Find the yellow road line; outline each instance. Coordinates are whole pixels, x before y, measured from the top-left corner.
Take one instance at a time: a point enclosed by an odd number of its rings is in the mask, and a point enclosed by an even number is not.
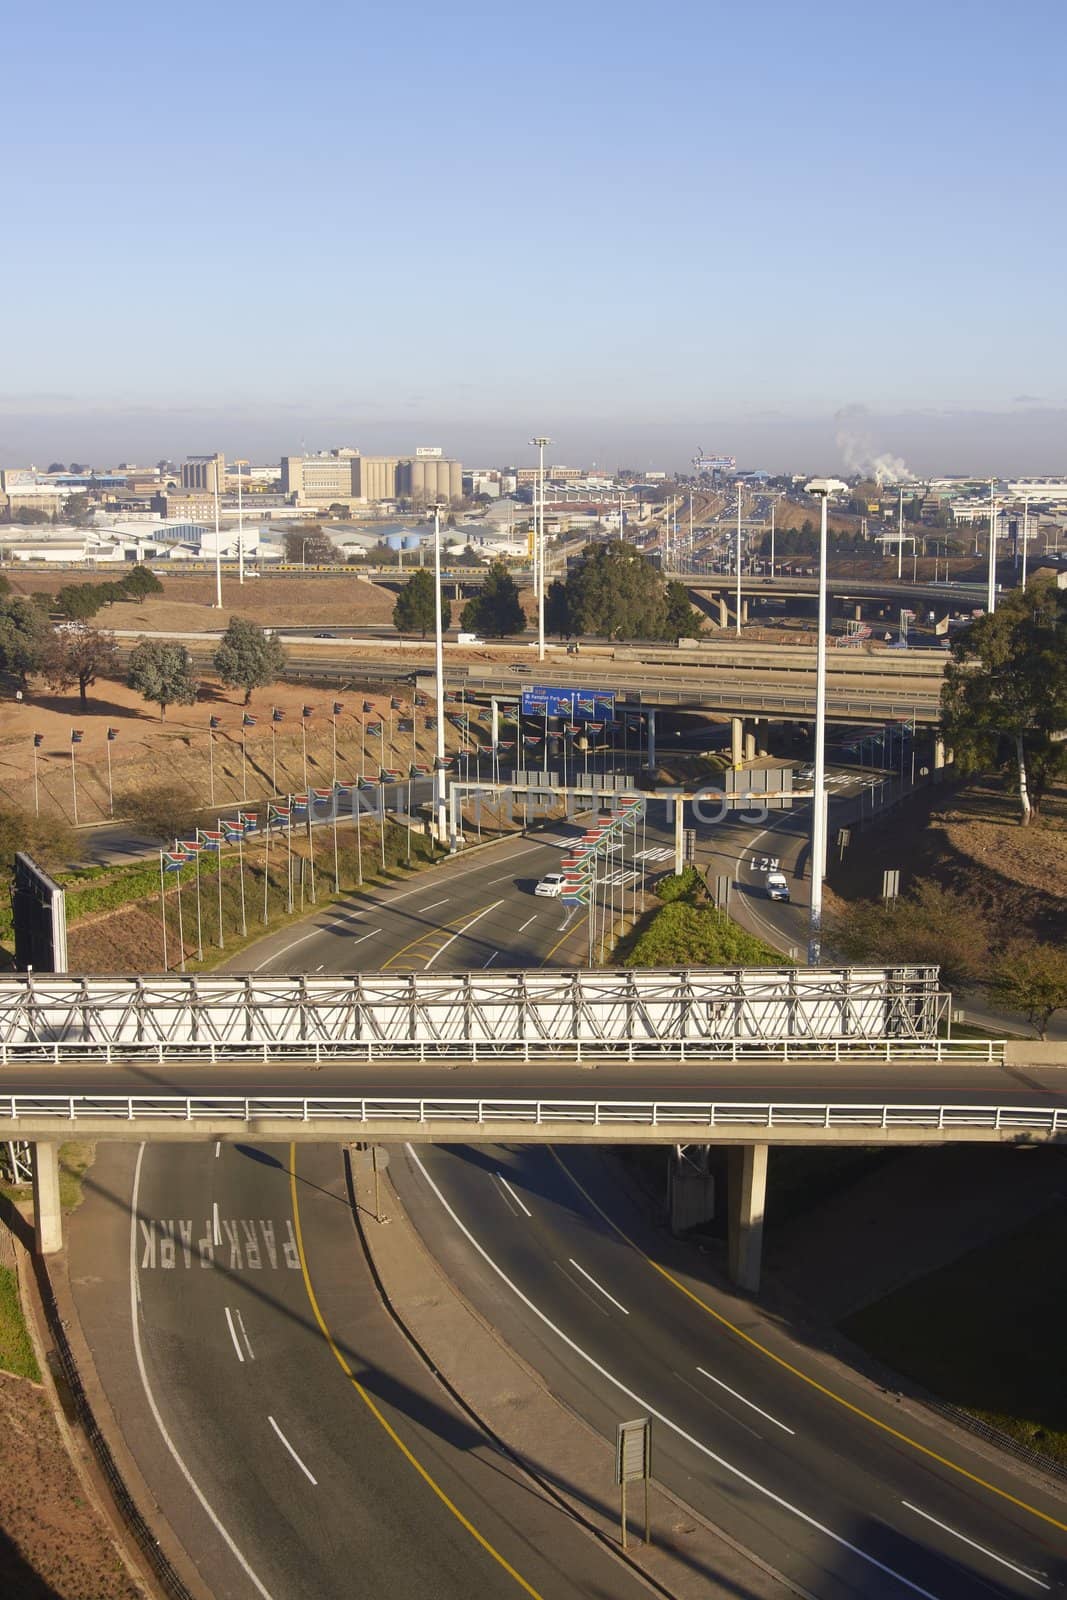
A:
[[[561,946],[565,943],[567,939],[573,936],[588,918],[589,913],[587,912],[572,926],[567,928],[561,937],[552,947],[540,963],[542,967],[546,966]]]
[[[1062,1522],[975,1474],[864,1410],[774,1352],[710,1305],[640,1247],[593,1198],[553,1148],[549,1147],[552,1157],[593,1209],[628,1246],[671,1285],[746,1344],[826,1397],[895,1439],[1027,1513],[1067,1533],[1067,1523]]]
[[[419,945],[442,934],[451,934],[455,929],[455,924],[467,916],[465,912],[459,914],[448,923],[439,925],[435,928],[423,931],[396,952],[389,960],[384,963],[382,970],[388,970],[404,955]],[[491,904],[475,915],[480,915],[491,908]]]
[[[315,1320],[331,1352],[355,1391],[398,1450],[469,1535],[481,1546],[532,1600],[543,1600],[542,1596],[521,1576],[461,1511],[399,1436],[368,1392],[355,1376],[345,1357],[335,1342],[318,1304],[311,1281],[304,1248],[296,1182],[296,1144],[291,1142],[289,1163],[291,1202],[295,1237],[304,1285]]]

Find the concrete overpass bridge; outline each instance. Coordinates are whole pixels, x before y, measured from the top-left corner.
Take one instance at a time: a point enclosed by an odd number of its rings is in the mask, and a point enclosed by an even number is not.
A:
[[[1027,1073],[1022,1093],[1010,1044],[943,1038],[951,1004],[934,967],[893,968],[367,973],[341,977],[250,975],[141,978],[18,977],[0,982],[0,1139],[31,1143],[38,1246],[44,1252],[62,1247],[58,1143],[70,1135],[119,1140],[597,1142],[740,1147],[731,1254],[739,1283],[758,1282],[767,1154],[771,1143],[942,1143],[952,1140],[1067,1141],[1067,1083],[1061,1088],[1052,1051],[1044,1084],[1041,1046],[1024,1044]]]

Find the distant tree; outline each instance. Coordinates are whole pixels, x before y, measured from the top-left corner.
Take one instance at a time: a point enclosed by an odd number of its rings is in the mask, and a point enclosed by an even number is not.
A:
[[[302,528],[287,529],[284,536],[286,561],[291,564],[308,565],[330,565],[339,560],[337,548],[318,524],[309,524]]]
[[[120,585],[129,599],[141,600],[151,595],[157,595],[163,593],[163,585],[159,578],[144,564],[135,564],[125,573]]]
[[[96,614],[103,602],[98,585],[86,583],[67,585],[61,588],[55,596],[55,607],[66,617],[73,620],[87,620]]]
[[[50,637],[51,629],[47,615],[35,604],[20,597],[0,597],[0,669],[14,675],[25,689],[28,674],[37,670]]]
[[[84,623],[73,623],[60,630],[54,631],[43,653],[40,670],[51,688],[63,692],[77,683],[80,699],[80,708],[83,712],[88,709],[87,691],[100,675],[117,676],[118,658],[116,644],[112,635],[90,627]]]
[[[1012,943],[994,968],[990,989],[992,997],[1010,1009],[1023,1012],[1042,1038],[1046,1038],[1049,1022],[1056,1011],[1067,1007],[1067,950],[1060,944],[1020,942]]]
[[[11,591],[11,586],[9,580],[4,576],[0,574],[0,596],[8,595]]]
[[[987,974],[991,932],[970,897],[930,879],[917,879],[907,893],[888,901],[850,901],[830,923],[829,942],[843,957],[871,961],[881,966],[907,963],[940,965],[944,982],[951,985],[975,982]]]
[[[83,526],[88,522],[91,511],[91,502],[89,496],[82,491],[69,496],[64,502],[62,515],[64,520],[72,523],[77,526]]]
[[[23,526],[34,526],[47,523],[52,520],[49,512],[33,507],[21,507],[13,515],[13,520]]]
[[[963,772],[992,765],[1014,765],[1023,826],[1039,811],[1044,791],[1051,779],[1067,769],[1067,591],[1059,590],[1051,577],[1038,578],[1000,598],[996,612],[977,619],[957,635],[946,671],[941,697],[942,729]]]
[[[49,474],[64,473],[68,470],[62,462],[54,462],[49,465],[47,470]]]
[[[545,594],[545,627],[547,632],[555,634],[561,639],[570,634],[571,630],[570,613],[566,586],[559,578],[552,580]]]
[[[160,705],[161,721],[165,719],[167,707],[172,704],[194,704],[198,688],[190,655],[185,646],[169,641],[143,640],[129,654],[127,684],[149,702]]]
[[[502,562],[495,562],[489,568],[481,591],[464,606],[461,616],[461,628],[489,637],[501,637],[518,633],[524,630],[526,621],[515,582]]]
[[[398,632],[405,633],[419,632],[423,638],[435,627],[435,608],[433,576],[429,569],[417,569],[400,591],[393,612],[393,622]],[[451,622],[451,603],[442,594],[442,629],[449,627]]]
[[[81,475],[89,470],[88,464],[83,464],[72,461],[68,469],[71,475]]]
[[[657,639],[665,636],[667,614],[666,587],[660,574],[648,559],[632,545],[616,539],[587,547],[567,578],[566,586],[572,632],[630,639]]]
[[[286,664],[286,654],[279,641],[254,622],[238,617],[233,617],[223,635],[213,658],[215,668],[225,686],[244,688],[246,704],[250,703],[252,689],[277,682]]]
[[[190,833],[197,820],[198,803],[196,794],[188,784],[180,781],[160,783],[116,794],[116,809],[140,833],[153,840],[164,841]]]
[[[72,829],[54,813],[41,816],[15,807],[0,809],[0,867],[13,868],[16,851],[28,852],[38,863],[48,869],[65,866],[70,860],[75,848],[75,836]]]
[[[702,634],[704,627],[704,617],[690,603],[688,591],[684,583],[672,581],[666,587],[666,610],[665,637],[669,639],[696,638]]]
[[[97,598],[101,606],[112,606],[117,601],[126,601],[129,597],[121,581],[117,582],[108,580],[95,586]]]

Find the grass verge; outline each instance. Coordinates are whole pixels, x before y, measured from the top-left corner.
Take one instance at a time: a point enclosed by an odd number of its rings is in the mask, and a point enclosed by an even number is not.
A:
[[[1067,1391],[1063,1383],[1063,1331],[1067,1317],[1067,1277],[1061,1265],[1067,1257],[1067,1208],[1061,1206],[855,1313],[841,1324],[842,1331],[864,1349],[939,1397],[1007,1433],[1018,1442],[1067,1465]]]
[[[16,1274],[13,1268],[0,1267],[0,1368],[16,1376],[26,1378],[39,1383],[41,1376],[22,1312]]]

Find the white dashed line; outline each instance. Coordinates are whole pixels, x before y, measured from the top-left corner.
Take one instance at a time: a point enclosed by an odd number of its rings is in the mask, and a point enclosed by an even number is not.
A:
[[[619,1302],[607,1291],[573,1258],[568,1258],[570,1265],[576,1269],[599,1293],[625,1315],[629,1315],[628,1309]]]
[[[906,1501],[901,1501],[903,1506],[967,1545],[1046,1591],[1050,1590],[1051,1586],[1028,1571],[1012,1563],[925,1512],[918,1507]]]
[[[428,970],[434,963],[456,940],[462,936],[483,917],[504,902],[499,900],[477,914],[460,929],[449,938],[430,958],[426,963],[424,970]]]
[[[226,1306],[225,1315],[227,1324],[238,1360],[243,1364],[245,1360],[245,1356],[240,1345],[230,1308]]]
[[[283,1433],[273,1417],[268,1414],[268,1422],[288,1452],[312,1485],[317,1486],[317,1481]]]
[[[749,1407],[759,1415],[792,1436],[795,1436],[795,1432],[726,1384],[702,1367],[698,1366],[697,1371],[711,1382],[715,1384],[741,1403]]]
[[[532,1214],[509,1182],[508,1182],[499,1171],[496,1175],[497,1179],[526,1216],[527,1218],[531,1218]]]

